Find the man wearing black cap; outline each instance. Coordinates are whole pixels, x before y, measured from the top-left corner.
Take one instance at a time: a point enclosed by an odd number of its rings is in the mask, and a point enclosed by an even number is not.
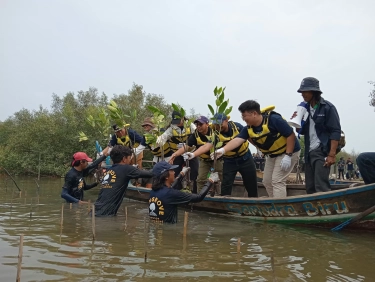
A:
[[[311,77],[307,77],[302,80],[300,87],[297,92],[302,93],[303,98],[306,103],[306,108],[309,113],[309,116],[302,126],[302,128],[298,130],[299,134],[304,135],[305,147],[305,174],[306,190],[308,194],[319,192],[331,191],[329,180],[330,166],[335,164],[336,150],[339,149],[339,142],[341,135],[341,127],[338,113],[334,105],[321,97],[322,92],[319,86],[319,81],[315,78]],[[295,117],[297,112],[292,115]]]
[[[203,152],[198,149],[207,143],[212,143],[213,134],[213,130],[209,127],[209,120],[206,116],[201,116],[194,121],[197,128],[194,134],[190,135],[190,136],[187,142],[188,147],[187,150],[190,150],[194,145],[198,150],[195,152],[185,152],[185,148],[181,148],[174,153],[170,161],[173,163],[175,157],[183,155],[184,158],[191,160],[199,156],[199,167],[197,181],[197,191],[200,192],[203,187],[206,183],[207,177],[212,170],[218,172],[220,180],[222,181],[223,162],[222,159],[218,160],[214,166],[214,161],[211,159],[209,151]],[[220,195],[220,188],[219,186],[216,192]]]
[[[224,151],[221,148],[216,151],[220,153],[216,155],[219,160],[222,156],[224,161],[223,166],[223,179],[221,187],[221,195],[231,195],[233,183],[235,179],[237,172],[241,174],[244,186],[248,193],[248,197],[258,197],[256,170],[255,163],[251,154],[248,141],[247,140],[232,150]],[[238,135],[243,128],[241,124],[232,121],[228,121],[228,117],[222,113],[218,113],[214,115],[212,123],[219,135],[219,141],[223,143],[224,146]],[[199,155],[202,152],[209,152],[213,145],[212,143],[207,143],[196,151],[195,155]],[[214,159],[214,153],[211,153],[211,159]]]
[[[173,189],[176,183],[174,170],[176,166],[163,161],[156,164],[153,168],[153,184],[149,199],[149,213],[150,219],[170,223],[177,223],[178,218],[177,213],[177,209],[179,204],[197,203],[203,201],[206,195],[213,184],[219,180],[218,173],[212,173],[207,179],[206,183],[202,189],[201,193],[197,194],[186,193]]]
[[[109,148],[114,146],[117,145],[121,145],[126,146],[132,149],[138,147],[139,145],[142,141],[142,137],[135,131],[131,129],[127,129],[125,124],[122,128],[115,124],[112,127],[115,133],[116,134],[113,134],[111,139],[109,142],[108,146],[103,151],[103,153],[106,153]],[[141,151],[137,157],[137,164],[139,168],[142,168],[143,151],[142,153]],[[133,162],[134,165],[134,159],[132,162]]]
[[[172,115],[172,119],[170,127],[161,135],[157,139],[156,144],[163,147],[168,140],[170,147],[173,152],[176,152],[187,140],[189,136],[195,132],[196,127],[192,122],[189,127],[185,127],[184,122],[189,119],[185,118],[178,111],[173,111]],[[195,187],[196,185],[195,179],[196,180],[198,173],[198,160],[194,159],[188,163],[191,169],[190,174],[190,179]],[[182,167],[185,163],[183,156],[179,156],[174,158],[173,164],[179,166],[173,170],[178,175],[182,169]],[[181,185],[178,189],[182,189]],[[196,190],[194,187],[192,190]]]

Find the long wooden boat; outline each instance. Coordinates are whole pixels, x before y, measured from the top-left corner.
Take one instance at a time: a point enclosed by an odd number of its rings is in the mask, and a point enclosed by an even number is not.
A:
[[[371,184],[348,188],[343,188],[339,187],[329,192],[301,195],[302,191],[297,191],[301,188],[288,187],[288,195],[295,195],[282,198],[270,198],[266,197],[252,198],[242,197],[243,194],[239,197],[235,195],[241,194],[242,187],[234,185],[232,196],[229,197],[225,196],[206,197],[202,202],[193,204],[192,207],[195,210],[202,210],[210,212],[227,214],[233,216],[238,216],[247,217],[252,220],[269,222],[323,227],[330,228],[352,218],[375,204],[375,184]],[[128,198],[141,201],[148,201],[151,189],[140,187],[129,186],[125,196]],[[375,213],[368,215],[364,220],[351,224],[347,228],[375,230]],[[261,186],[258,193],[262,195]]]

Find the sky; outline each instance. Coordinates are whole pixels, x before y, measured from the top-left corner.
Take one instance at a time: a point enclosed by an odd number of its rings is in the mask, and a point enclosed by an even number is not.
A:
[[[168,103],[178,103],[186,109],[194,108],[197,113],[208,114],[207,104],[214,104],[213,89],[217,86],[226,86],[226,95],[234,109],[231,115],[232,120],[243,123],[237,108],[244,100],[257,100],[262,106],[275,105],[275,110],[288,119],[302,100],[297,90],[303,78],[311,76],[319,79],[323,97],[335,105],[340,116],[342,128],[346,135],[346,151],[375,151],[375,111],[369,104],[369,94],[373,87],[367,81],[375,81],[375,1],[336,1],[279,1],[273,0],[261,1],[165,1],[116,1],[38,0],[32,1],[0,0],[0,120],[3,121],[21,109],[38,110],[40,105],[48,109],[52,102],[52,92],[62,97],[69,91],[87,90],[92,86],[111,97],[115,94],[127,93],[133,83],[141,84],[148,93],[162,94]]]

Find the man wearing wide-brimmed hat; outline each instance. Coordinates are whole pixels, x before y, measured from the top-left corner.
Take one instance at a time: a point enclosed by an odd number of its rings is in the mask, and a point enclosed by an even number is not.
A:
[[[341,127],[338,113],[334,105],[321,97],[322,92],[320,89],[319,80],[313,77],[307,77],[302,80],[300,87],[297,92],[301,93],[303,98],[306,103],[306,108],[309,113],[309,116],[302,126],[302,128],[298,130],[299,134],[304,135],[305,149],[305,174],[306,190],[308,194],[319,192],[331,191],[329,180],[330,166],[336,163],[336,151],[341,149],[339,147],[339,142],[341,135]],[[292,114],[294,118],[297,113]]]

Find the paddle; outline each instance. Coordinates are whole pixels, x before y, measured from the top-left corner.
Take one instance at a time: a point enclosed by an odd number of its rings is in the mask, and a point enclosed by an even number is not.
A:
[[[375,205],[371,207],[363,212],[352,218],[331,229],[331,231],[339,231],[346,226],[353,223],[357,221],[374,212],[375,210]]]
[[[22,190],[20,189],[15,181],[9,172],[4,168],[3,168],[12,180],[20,192]]]

